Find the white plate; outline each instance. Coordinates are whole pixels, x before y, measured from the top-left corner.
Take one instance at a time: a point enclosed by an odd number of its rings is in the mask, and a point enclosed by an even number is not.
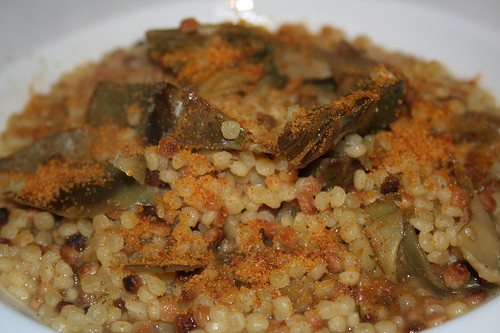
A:
[[[429,0],[340,0],[336,1],[318,0],[253,0],[209,0],[177,1],[153,0],[74,1],[54,0],[41,2],[2,0],[0,4],[0,129],[4,128],[8,115],[20,110],[29,97],[30,89],[39,92],[47,91],[60,74],[84,62],[97,60],[103,53],[120,46],[128,46],[142,37],[148,28],[175,27],[184,17],[195,17],[200,21],[206,23],[242,17],[253,22],[266,24],[272,27],[284,22],[303,22],[314,30],[327,23],[342,28],[351,36],[363,34],[389,49],[403,51],[428,59],[436,59],[447,65],[450,70],[459,77],[470,78],[481,75],[481,84],[500,99],[500,67],[497,63],[500,56],[500,22],[496,19],[500,13],[500,3],[495,0],[469,1],[442,0],[437,2]],[[489,332],[498,331],[500,320],[496,310],[500,307],[500,298],[496,298],[465,315],[428,332]],[[11,332],[50,332],[50,330],[31,320],[4,304],[0,303],[0,331]],[[237,6],[242,9],[254,6],[252,11],[236,11]]]

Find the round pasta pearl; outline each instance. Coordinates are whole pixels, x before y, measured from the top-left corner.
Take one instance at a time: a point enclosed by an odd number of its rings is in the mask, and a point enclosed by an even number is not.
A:
[[[342,272],[339,274],[339,278],[340,282],[347,285],[352,286],[356,285],[359,281],[360,276],[359,272],[353,271],[345,271],[347,272]]]
[[[232,140],[236,139],[239,135],[241,131],[241,129],[240,125],[236,122],[231,120],[226,120],[228,121],[223,121],[221,125],[221,131],[224,138],[228,140]]]
[[[272,303],[274,308],[273,312],[275,319],[279,321],[280,322],[290,317],[293,313],[293,306],[290,299],[286,296],[280,296],[276,298],[275,298]]]
[[[269,326],[269,322],[266,315],[262,313],[258,312],[254,312],[254,313],[249,314],[246,319],[246,322],[245,327],[248,333],[262,333],[266,332]]]
[[[147,285],[152,294],[156,296],[160,296],[166,293],[167,289],[165,284],[162,280],[157,277],[153,276],[151,276],[147,281]]]
[[[330,204],[333,208],[340,207],[344,204],[346,198],[346,194],[343,188],[339,186],[335,186],[330,192]]]
[[[357,169],[354,173],[353,181],[355,189],[360,190],[360,191],[364,189],[367,183],[367,176],[365,171],[361,169]]]
[[[37,214],[36,214],[34,218],[34,226],[39,230],[49,230],[53,228],[55,224],[55,219],[53,215],[51,213],[47,212],[41,212]]]

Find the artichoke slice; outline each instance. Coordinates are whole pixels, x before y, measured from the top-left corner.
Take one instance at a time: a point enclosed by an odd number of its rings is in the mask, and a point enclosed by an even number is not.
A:
[[[27,206],[43,209],[65,217],[92,217],[96,215],[118,209],[124,209],[136,204],[149,204],[153,201],[154,193],[149,189],[142,186],[133,179],[107,162],[97,160],[91,152],[91,147],[96,144],[95,137],[91,130],[77,129],[71,131],[61,132],[45,138],[17,152],[10,156],[0,160],[0,181],[4,195],[14,201]]]
[[[376,69],[379,76],[364,87],[341,99],[328,105],[319,106],[308,109],[301,109],[293,115],[278,139],[278,148],[280,153],[288,158],[291,165],[298,168],[302,168],[330,150],[347,134],[354,132],[362,134],[372,131],[385,128],[397,117],[404,93],[405,87],[404,80],[387,71],[384,67]]]
[[[398,282],[398,250],[402,241],[404,236],[403,219],[403,213],[391,200],[382,200],[376,202],[367,208],[366,212],[371,219],[365,225],[365,230],[371,245],[376,255],[378,263],[384,272],[394,284]]]
[[[36,171],[39,165],[47,163],[51,159],[61,155],[73,159],[80,157],[88,152],[90,147],[90,132],[80,129],[75,129],[64,132],[60,132],[44,138],[36,142],[29,146],[24,148],[9,156],[0,159],[0,172],[4,173],[9,171],[32,172]]]
[[[273,72],[272,67],[273,53],[275,42],[270,33],[265,28],[240,24],[236,25],[228,23],[214,25],[202,25],[193,31],[185,32],[179,29],[159,30],[148,31],[146,35],[151,58],[162,66],[165,71],[173,73],[178,81],[183,85],[199,91],[225,93],[245,92],[250,89],[267,73]],[[234,82],[238,81],[238,85],[225,85],[224,82]]]
[[[414,278],[421,280],[438,293],[445,293],[449,291],[439,275],[434,272],[430,263],[427,258],[425,253],[418,243],[418,239],[413,226],[407,222],[404,212],[391,201],[386,199],[386,200],[377,201],[366,209],[367,214],[372,218],[372,222],[365,225],[366,230],[373,248],[377,256],[378,262],[383,271],[393,283],[397,283],[407,277]]]
[[[268,50],[268,44],[272,37],[271,35],[265,28],[241,24],[222,23],[217,25],[202,25],[194,31],[184,32],[179,29],[151,30],[146,33],[146,37],[150,48],[150,53],[154,60],[163,61],[164,54],[180,51],[190,50],[194,51],[199,50],[204,50],[217,43],[221,43],[234,49],[243,52],[246,57],[253,58],[257,61],[262,60],[262,57],[266,55]],[[164,66],[169,66],[166,62]],[[235,65],[229,63],[226,65]]]
[[[237,150],[248,149],[258,152],[270,152],[271,148],[266,147],[252,134],[240,125],[240,134],[234,139],[226,139],[221,130],[222,124],[226,121],[237,121],[225,114],[219,109],[190,91],[179,88],[169,83],[141,84],[121,84],[106,82],[97,87],[90,105],[88,115],[88,122],[92,125],[96,126],[105,122],[114,122],[121,126],[131,126],[136,129],[137,135],[150,144],[158,144],[162,137],[169,135],[173,136],[183,147],[202,149],[233,149]],[[136,121],[131,123],[126,121],[130,113],[134,113],[133,117],[137,117]]]
[[[491,217],[485,210],[477,196],[473,196],[470,202],[470,206],[472,217],[471,221],[466,224],[461,230],[459,234],[459,239],[460,243],[459,247],[464,257],[477,272],[481,278],[489,282],[500,284],[500,238],[497,233],[495,226]]]
[[[342,43],[335,52],[327,49],[300,44],[279,43],[275,53],[276,63],[277,68],[282,77],[289,79],[297,79],[305,81],[315,82],[328,80],[334,84],[337,96],[343,96],[351,92],[360,81],[368,79],[371,69],[378,64],[378,63],[346,43]]]
[[[67,191],[60,191],[58,196],[54,201],[50,202],[44,207],[38,207],[52,212],[60,216],[80,218],[91,218],[100,214],[105,214],[111,211],[130,208],[135,205],[149,205],[153,204],[155,197],[155,192],[150,189],[143,186],[130,177],[108,164],[103,167],[106,175],[104,182],[92,182],[81,184]],[[32,205],[31,201],[26,203]]]
[[[401,250],[399,256],[400,261],[399,274],[402,275],[407,274],[412,277],[420,279],[426,283],[430,287],[438,293],[446,293],[450,291],[439,276],[434,272],[430,263],[427,258],[425,253],[418,243],[417,235],[416,235],[414,227],[407,223],[404,226],[404,236],[401,245]]]
[[[171,104],[169,104],[169,92],[175,89],[166,83],[146,84],[121,84],[110,82],[100,82],[96,88],[89,104],[87,115],[87,123],[95,127],[107,122],[111,122],[123,127],[134,127],[139,137],[143,138],[144,141],[151,144],[157,144],[162,137],[172,128],[175,122],[175,117],[170,116],[176,103],[182,104],[175,97]]]
[[[256,152],[271,152],[271,148],[267,148],[261,141],[250,132],[240,125],[239,135],[234,139],[229,139],[225,138],[222,132],[222,127],[224,122],[238,122],[234,119],[229,117],[216,107],[210,104],[202,98],[191,92],[180,89],[172,85],[168,84],[166,90],[165,102],[163,110],[159,108],[156,118],[162,121],[168,119],[174,123],[172,128],[166,134],[172,135],[181,145],[192,148],[211,149],[233,149],[238,150],[247,149]]]

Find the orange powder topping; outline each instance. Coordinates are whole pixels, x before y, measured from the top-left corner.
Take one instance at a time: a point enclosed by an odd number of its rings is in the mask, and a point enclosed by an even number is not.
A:
[[[376,140],[382,144],[384,151],[378,154],[377,158],[378,162],[389,167],[397,166],[410,167],[406,165],[406,161],[416,161],[421,171],[432,167],[436,172],[441,171],[447,177],[446,168],[452,160],[452,144],[450,135],[436,136],[432,135],[430,126],[426,123],[403,118],[393,124],[390,132],[384,131],[377,134]],[[411,173],[413,170],[405,170]]]

